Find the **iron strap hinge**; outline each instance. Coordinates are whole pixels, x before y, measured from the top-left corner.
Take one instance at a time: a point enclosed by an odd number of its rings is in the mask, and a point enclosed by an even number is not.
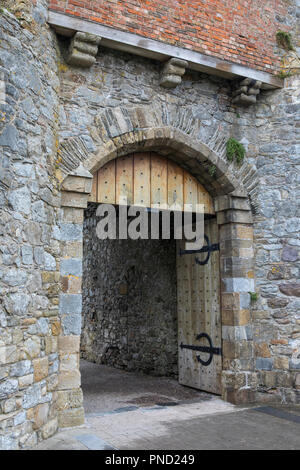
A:
[[[211,348],[208,346],[200,346],[186,345],[182,343],[180,345],[181,350],[182,349],[188,349],[196,351],[208,353],[210,354],[221,355],[221,348],[217,348],[215,347]]]
[[[208,263],[210,256],[211,252],[218,251],[220,250],[220,246],[219,243],[211,244],[210,243],[208,236],[204,235],[204,238],[207,244],[207,245],[198,250],[180,250],[180,256],[188,254],[205,253],[207,253],[207,257],[204,261],[200,261],[196,256],[195,258],[195,262],[200,265],[204,265]]]
[[[203,352],[210,354],[210,358],[206,361],[202,360],[199,355],[196,356],[198,361],[199,362],[204,366],[208,366],[212,362],[213,356],[214,355],[219,355],[223,354],[221,348],[215,347],[213,346],[212,341],[209,335],[205,333],[200,333],[202,334],[197,335],[196,340],[201,340],[199,339],[205,338],[209,341],[209,346],[201,346],[189,345],[183,344],[181,341],[180,348],[183,349],[187,349],[196,351]]]

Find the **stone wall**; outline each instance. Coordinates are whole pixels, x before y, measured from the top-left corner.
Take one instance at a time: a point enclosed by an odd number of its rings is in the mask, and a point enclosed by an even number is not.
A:
[[[91,203],[85,214],[83,238],[83,320],[81,344],[82,358],[101,364],[105,364],[132,371],[141,371],[152,375],[165,376],[177,376],[177,353],[178,349],[177,338],[176,257],[176,240],[98,240],[96,233],[96,224],[100,220],[95,214],[97,205]]]
[[[57,430],[57,413],[55,407],[58,370],[57,338],[60,330],[60,323],[58,315],[59,275],[59,261],[60,253],[57,231],[53,230],[59,218],[60,198],[54,173],[57,148],[56,143],[59,120],[59,82],[57,74],[57,53],[55,36],[46,25],[47,15],[47,1],[39,1],[35,7],[31,2],[3,2],[0,6],[8,6],[10,11],[0,9],[0,75],[4,93],[1,97],[0,112],[0,208],[1,212],[0,277],[0,449],[14,449],[33,446],[38,440],[52,435]]]
[[[299,239],[300,223],[299,185],[300,181],[299,165],[300,161],[300,128],[299,113],[300,109],[299,90],[300,80],[299,75],[287,79],[283,90],[263,93],[259,98],[257,107],[237,120],[234,126],[235,136],[244,142],[248,150],[247,154],[249,161],[253,162],[257,169],[260,183],[258,200],[254,220],[255,272],[258,300],[252,304],[253,309],[255,358],[258,375],[258,400],[300,402],[300,273]]]

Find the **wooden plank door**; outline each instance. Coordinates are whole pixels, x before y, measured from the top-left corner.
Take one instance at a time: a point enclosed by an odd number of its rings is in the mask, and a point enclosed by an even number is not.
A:
[[[198,335],[203,334],[208,335],[214,348],[221,348],[220,278],[219,265],[219,251],[211,252],[209,262],[204,265],[196,264],[195,257],[203,261],[207,253],[179,255],[180,248],[184,249],[184,241],[179,241],[177,245],[177,288],[178,322],[179,358],[179,383],[216,394],[221,394],[221,375],[222,367],[221,350],[211,356],[208,352],[203,352],[187,348],[184,346],[210,347],[207,336],[197,339]],[[204,232],[208,237],[211,244],[218,243],[218,227],[215,219],[205,220],[205,228]],[[211,357],[210,365],[202,365],[198,358],[207,363]]]

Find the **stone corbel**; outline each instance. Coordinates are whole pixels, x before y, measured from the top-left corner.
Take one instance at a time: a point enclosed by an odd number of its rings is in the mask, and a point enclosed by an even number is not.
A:
[[[164,65],[161,76],[160,85],[166,88],[174,88],[181,83],[182,79],[181,77],[185,74],[185,70],[188,66],[188,62],[184,60],[176,58],[170,58]]]
[[[217,223],[221,225],[229,223],[238,223],[249,224],[253,223],[251,209],[249,201],[247,197],[243,197],[230,195],[226,195],[224,196],[219,196],[214,199],[214,204],[215,210],[217,214]]]
[[[260,92],[261,87],[263,82],[247,78],[243,79],[238,85],[237,89],[233,93],[233,98],[232,103],[237,105],[248,106],[256,103],[257,96]]]
[[[87,207],[88,200],[92,187],[92,179],[93,177],[81,164],[76,170],[67,176],[67,178],[63,181],[62,186],[61,205],[64,207],[82,208],[83,209]]]
[[[68,64],[77,66],[82,67],[91,67],[95,63],[99,45],[102,37],[96,35],[80,32],[76,32],[71,41],[68,52],[66,60]]]

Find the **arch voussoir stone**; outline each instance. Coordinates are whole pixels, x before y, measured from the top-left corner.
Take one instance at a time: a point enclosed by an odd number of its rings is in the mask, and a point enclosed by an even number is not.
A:
[[[58,151],[58,167],[61,172],[60,179],[64,180],[71,171],[81,164],[89,171],[93,173],[110,160],[135,151],[157,151],[175,160],[190,171],[214,195],[222,195],[238,190],[241,196],[249,194],[255,206],[256,188],[258,181],[255,168],[246,162],[240,167],[226,159],[226,142],[229,136],[222,134],[219,125],[206,141],[199,140],[198,136],[201,129],[201,121],[193,116],[193,109],[170,104],[154,104],[150,105],[131,107],[122,106],[103,110],[95,118],[95,127],[98,135],[94,140],[94,152],[89,151],[83,136],[75,136],[63,140]]]

